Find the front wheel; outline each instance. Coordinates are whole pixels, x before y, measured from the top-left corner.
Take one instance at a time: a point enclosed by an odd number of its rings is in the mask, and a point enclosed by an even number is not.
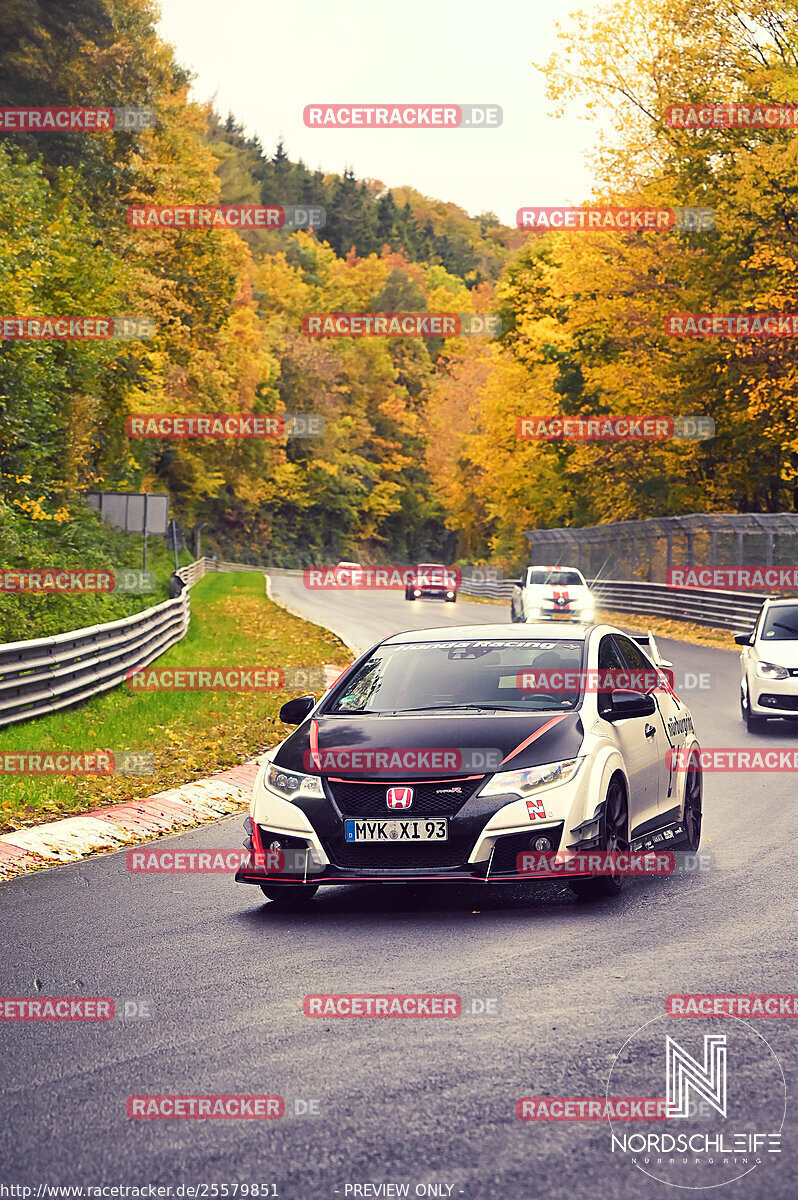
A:
[[[697,852],[700,842],[702,818],[702,777],[701,768],[697,758],[693,756],[690,761],[685,783],[685,790],[683,810],[683,823],[685,827],[687,847],[690,852]]]
[[[617,777],[610,782],[599,821],[599,843],[596,849],[600,852],[610,852],[615,853],[628,850],[628,810],[624,787]],[[623,888],[626,878],[622,875],[612,876],[604,875],[586,879],[574,879],[569,881],[569,885],[578,896],[588,899],[617,895]]]
[[[318,890],[318,885],[259,885],[262,892],[270,902],[269,908],[275,911],[287,911],[299,908],[311,900]]]
[[[456,601],[456,597],[446,597],[446,603],[455,603]]]

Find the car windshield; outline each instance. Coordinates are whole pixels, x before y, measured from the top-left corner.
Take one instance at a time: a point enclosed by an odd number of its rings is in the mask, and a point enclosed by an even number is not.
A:
[[[569,570],[550,570],[541,569],[528,572],[527,584],[531,586],[543,585],[552,586],[584,586],[584,581],[577,571]]]
[[[581,699],[578,673],[582,664],[584,644],[583,640],[496,640],[457,640],[380,646],[323,711],[332,714],[357,713],[372,715],[455,709],[462,711],[473,709],[524,711],[563,711],[575,708]]]
[[[766,612],[761,635],[762,639],[768,641],[785,641],[798,640],[798,605],[794,606],[773,606]]]

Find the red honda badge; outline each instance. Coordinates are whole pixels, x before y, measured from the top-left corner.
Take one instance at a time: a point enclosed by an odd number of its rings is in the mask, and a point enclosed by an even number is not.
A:
[[[408,787],[388,788],[386,794],[387,806],[391,809],[410,809],[413,798],[413,789]]]

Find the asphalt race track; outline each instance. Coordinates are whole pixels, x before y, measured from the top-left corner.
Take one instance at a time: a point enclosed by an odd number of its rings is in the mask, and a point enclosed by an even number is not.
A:
[[[362,885],[322,890],[304,913],[272,914],[256,888],[236,885],[226,875],[131,875],[121,852],[19,878],[1,886],[4,996],[96,996],[150,1003],[151,1017],[103,1022],[2,1022],[3,1094],[0,1111],[0,1159],[6,1184],[56,1184],[259,1185],[259,1193],[295,1200],[397,1195],[356,1186],[407,1183],[411,1195],[478,1198],[664,1197],[676,1195],[611,1151],[607,1122],[523,1122],[516,1117],[516,1101],[525,1096],[603,1097],[615,1055],[641,1025],[663,1014],[668,994],[796,992],[796,843],[798,820],[794,776],[762,772],[706,776],[702,850],[709,854],[709,871],[688,876],[630,881],[621,897],[592,904],[578,901],[565,884],[457,887]],[[306,593],[297,577],[272,579],[274,597],[364,646],[401,628],[507,620],[507,608],[464,602],[405,602],[401,595]],[[739,717],[737,654],[662,640],[659,646],[675,664],[677,690],[691,705],[702,746],[798,746],[798,725],[749,737]],[[446,1020],[309,1019],[302,1012],[306,993],[446,993],[495,1002],[499,1013]],[[125,1114],[128,1096],[142,1094],[283,1095],[288,1113],[280,1120],[132,1120]],[[794,1099],[785,1125],[781,1156],[712,1194],[742,1199],[794,1200],[798,1192]],[[783,1064],[789,1098],[796,1093],[796,1022],[785,1018],[752,1020]],[[186,848],[242,845],[240,815],[160,842]],[[673,1037],[697,1038],[707,1022],[672,1020]],[[756,1085],[764,1068],[754,1055],[732,1066]],[[706,675],[704,688],[684,689],[684,672]]]

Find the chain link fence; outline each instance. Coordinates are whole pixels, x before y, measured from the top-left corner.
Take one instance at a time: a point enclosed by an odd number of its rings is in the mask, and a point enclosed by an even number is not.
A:
[[[798,566],[798,514],[717,514],[713,513],[617,522],[589,527],[530,530],[525,534],[530,544],[530,564],[577,566],[587,578],[666,583],[669,568],[684,566]]]

